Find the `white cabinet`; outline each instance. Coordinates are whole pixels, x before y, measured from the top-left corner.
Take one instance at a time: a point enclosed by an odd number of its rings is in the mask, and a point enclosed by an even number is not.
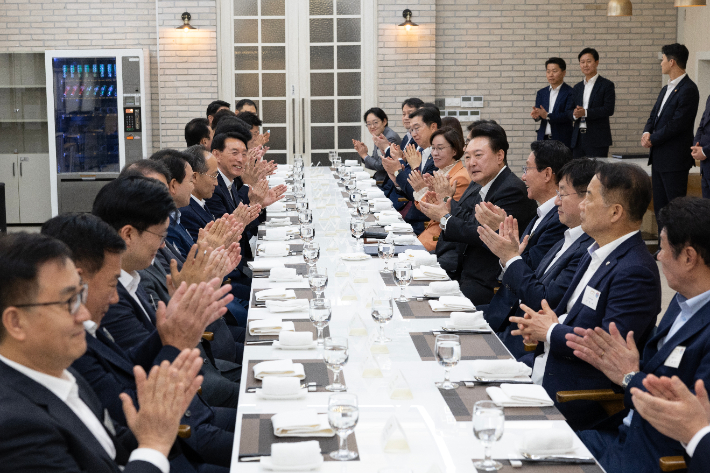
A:
[[[51,218],[49,169],[48,165],[49,159],[49,154],[0,154],[0,182],[5,182],[7,224],[40,224]]]

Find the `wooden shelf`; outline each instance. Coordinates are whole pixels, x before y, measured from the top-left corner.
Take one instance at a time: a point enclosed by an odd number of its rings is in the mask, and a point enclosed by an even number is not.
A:
[[[49,120],[45,119],[0,119],[0,123],[45,123]]]

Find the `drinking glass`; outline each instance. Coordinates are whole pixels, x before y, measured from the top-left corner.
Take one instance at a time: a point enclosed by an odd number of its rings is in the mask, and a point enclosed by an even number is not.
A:
[[[300,199],[302,200],[306,198],[306,193],[305,188],[301,187],[294,187],[294,194],[297,200]]]
[[[385,263],[383,272],[387,273],[391,273],[392,271],[388,266],[389,261],[394,255],[395,247],[394,243],[384,240],[378,241],[378,254],[381,259],[383,259]]]
[[[492,459],[492,445],[502,437],[504,430],[504,410],[491,401],[479,401],[474,404],[474,410],[472,418],[474,435],[480,440],[484,447],[484,461],[474,462],[474,467],[479,471],[496,471],[502,468],[502,464]]]
[[[337,152],[333,150],[332,150],[328,152],[328,157],[329,161],[331,164],[331,166],[334,166],[335,162],[335,157],[337,156]]]
[[[307,243],[312,242],[314,235],[314,228],[312,223],[306,224],[300,224],[300,235],[302,240]]]
[[[314,298],[309,301],[309,317],[311,321],[317,329],[317,343],[320,347],[324,345],[323,329],[327,327],[331,318],[331,305],[330,300],[322,298]]]
[[[299,222],[302,224],[307,223],[311,223],[312,219],[312,212],[311,210],[306,208],[306,209],[301,210],[300,209],[298,214],[299,218]]]
[[[318,269],[316,265],[314,265],[308,268],[308,278],[309,284],[312,290],[315,294],[316,298],[322,298],[327,285],[328,279],[328,275],[327,268]]]
[[[369,214],[369,203],[365,200],[361,200],[357,205],[357,212],[359,216],[364,218],[365,216]]]
[[[346,393],[330,395],[328,405],[328,418],[330,426],[335,430],[339,438],[339,450],[330,453],[330,457],[336,460],[345,461],[352,460],[358,457],[358,453],[348,450],[347,442],[347,438],[353,431],[358,421],[359,415],[357,395]]]
[[[396,300],[399,302],[407,302],[408,300],[405,294],[405,288],[411,283],[412,279],[412,272],[413,272],[411,263],[407,262],[397,262],[394,266],[394,278],[400,288],[400,297]]]
[[[351,190],[349,194],[349,201],[357,207],[362,198],[362,193],[359,189],[355,188],[356,189]]]
[[[303,257],[305,262],[310,266],[312,266],[316,264],[319,258],[319,254],[320,248],[318,242],[311,241],[304,244],[303,251]]]
[[[341,182],[343,182],[342,176],[346,173],[346,167],[342,164],[339,163],[337,167],[337,172],[339,179],[340,177]]]
[[[304,162],[301,154],[294,154],[294,166],[298,166],[302,167]]]
[[[302,198],[303,199],[296,199],[296,208],[298,212],[305,210],[309,208],[308,202],[306,199]]]
[[[356,189],[356,182],[354,179],[350,179],[346,181],[345,180],[344,184],[347,191],[350,192]]]
[[[333,166],[337,168],[342,163],[342,159],[337,154],[337,152],[333,152],[335,153],[334,163],[333,161]]]
[[[356,238],[357,244],[357,250],[364,250],[364,245],[361,240],[362,235],[364,234],[365,226],[364,219],[360,217],[353,217],[351,220],[350,227],[352,235]]]
[[[435,343],[435,351],[437,360],[440,365],[444,367],[444,381],[435,383],[435,386],[445,390],[456,389],[459,385],[450,381],[450,370],[461,360],[461,349],[459,336],[451,334],[442,334],[436,336]]]
[[[327,366],[334,373],[333,383],[325,387],[326,390],[336,392],[346,391],[347,387],[339,382],[339,377],[342,366],[346,364],[348,360],[348,339],[345,337],[329,337],[324,339],[324,359]]]
[[[393,317],[393,301],[390,291],[384,290],[379,290],[373,297],[371,301],[371,314],[373,319],[378,325],[378,333],[375,339],[378,343],[385,343],[392,340],[387,338],[384,331],[384,327]]]

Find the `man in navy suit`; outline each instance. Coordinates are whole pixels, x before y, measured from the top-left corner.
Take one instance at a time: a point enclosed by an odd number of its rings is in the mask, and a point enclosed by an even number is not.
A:
[[[658,430],[641,415],[633,410],[637,396],[647,389],[653,393],[659,392],[654,387],[654,377],[674,377],[691,389],[699,378],[710,383],[710,262],[710,202],[705,199],[687,197],[675,199],[661,210],[659,224],[662,229],[658,258],[670,287],[678,292],[671,302],[659,325],[656,333],[646,344],[641,356],[632,335],[622,336],[615,323],[603,328],[598,325],[590,327],[578,327],[566,335],[567,345],[576,357],[603,373],[614,387],[621,386],[625,393],[624,403],[631,411],[616,431],[584,431],[579,436],[607,471],[657,471],[659,457],[682,455],[685,447]],[[631,293],[638,301],[640,294],[647,294],[637,288]],[[707,427],[707,413],[697,413]],[[673,423],[682,423],[682,419],[673,419]],[[691,441],[692,434],[682,440]],[[647,314],[655,319],[655,312]]]
[[[651,185],[645,171],[636,165],[619,163],[615,164],[602,164],[588,186],[585,198],[580,205],[582,229],[595,240],[582,260],[568,289],[554,312],[545,300],[539,313],[521,303],[526,317],[511,317],[510,322],[521,325],[511,335],[521,335],[539,343],[535,352],[520,359],[533,367],[532,380],[545,388],[551,398],[555,399],[557,391],[612,388],[613,384],[602,372],[573,356],[572,351],[566,344],[565,335],[573,332],[575,327],[587,328],[601,326],[606,328],[614,321],[624,336],[632,330],[638,342],[643,343],[652,332],[661,303],[661,286],[657,265],[646,247],[639,230],[646,209],[651,199]],[[605,417],[605,412],[597,403],[589,401],[575,401],[556,405],[574,429],[590,428]]]
[[[568,117],[574,108],[573,88],[564,82],[566,71],[566,63],[563,58],[553,57],[545,62],[547,80],[550,85],[541,89],[537,92],[535,104],[530,115],[533,119],[540,122],[540,126],[537,132],[537,140],[558,140],[570,148],[573,127],[572,122]]]
[[[695,164],[690,150],[693,143],[693,128],[699,102],[699,92],[696,85],[684,71],[689,55],[688,49],[683,45],[676,43],[662,47],[661,73],[669,76],[669,83],[662,88],[645,126],[641,141],[642,146],[650,150],[648,164],[652,166],[652,176],[654,209],[657,219],[662,208],[675,197],[686,196],[689,170]]]
[[[596,162],[585,158],[570,161],[555,174],[559,181],[555,211],[558,215],[559,221],[567,228],[562,239],[555,243],[536,267],[530,266],[521,256],[521,248],[526,249],[530,246],[519,242],[513,231],[511,236],[506,231],[510,224],[505,225],[504,231],[497,233],[491,229],[479,230],[482,238],[487,245],[501,260],[508,261],[502,280],[501,287],[487,308],[481,308],[488,323],[499,336],[514,357],[519,358],[525,354],[522,336],[512,336],[511,331],[518,326],[509,323],[509,317],[515,315],[522,318],[525,314],[519,307],[519,300],[534,310],[540,310],[543,298],[553,307],[559,303],[570,284],[582,257],[593,241],[582,229],[579,206],[590,182],[596,171]],[[507,217],[508,223],[513,217]]]
[[[615,88],[614,83],[598,74],[599,54],[594,48],[585,48],[578,55],[581,70],[586,78],[574,86],[573,91],[575,108],[568,113],[568,120],[574,122],[571,143],[574,157],[607,157],[609,149],[612,143],[612,137],[609,117],[614,114],[615,102]]]
[[[167,457],[176,438],[179,422],[202,379],[198,374],[200,363],[198,350],[184,350],[172,365],[165,360],[147,379],[143,368],[135,367],[141,411],[137,411],[129,395],[121,394],[125,415],[132,432],[122,429],[121,436],[116,437],[113,421],[102,410],[100,403],[82,376],[67,368],[87,350],[83,323],[91,317],[83,303],[86,299],[86,289],[71,259],[71,251],[61,242],[43,235],[22,233],[3,237],[0,241],[0,317],[0,403],[0,461],[4,471],[87,471],[105,473],[120,473],[119,465],[124,465],[127,473],[167,473],[170,468]]]
[[[691,147],[691,151],[693,159],[700,161],[701,181],[702,194],[704,198],[710,198],[710,159],[706,159],[710,156],[710,95],[706,102],[706,106],[697,131],[693,141],[694,145]]]

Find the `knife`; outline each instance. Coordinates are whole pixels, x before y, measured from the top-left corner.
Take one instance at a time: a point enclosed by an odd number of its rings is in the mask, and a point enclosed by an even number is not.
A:
[[[596,460],[592,457],[580,457],[569,455],[532,455],[527,453],[521,452],[522,457],[521,461],[528,462],[564,463],[573,464],[595,464]]]
[[[276,339],[265,339],[263,340],[253,340],[247,341],[246,340],[245,345],[250,345],[263,344],[272,343],[278,340]]]

